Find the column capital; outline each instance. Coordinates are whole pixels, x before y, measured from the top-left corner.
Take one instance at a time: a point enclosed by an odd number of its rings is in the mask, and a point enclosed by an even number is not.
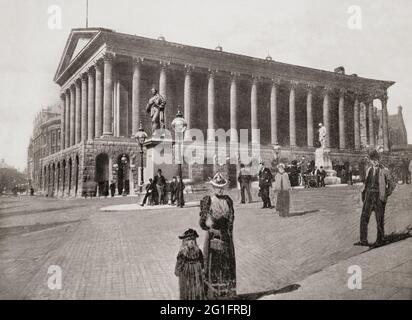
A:
[[[261,76],[252,74],[251,77],[251,82],[253,86],[253,84],[255,85],[259,83],[262,79],[262,77]]]
[[[340,88],[339,91],[339,97],[344,97],[347,93],[348,92],[347,89],[343,88]]]
[[[272,86],[279,86],[281,82],[281,79],[277,77],[274,77],[270,79]]]
[[[218,72],[218,70],[216,69],[209,68],[208,70],[208,74],[209,78],[214,78]]]
[[[103,59],[103,61],[112,62],[115,58],[116,54],[115,56],[115,53],[111,52],[105,52],[102,57]]]
[[[81,84],[82,79],[81,81],[81,79],[82,75],[79,76],[79,77],[74,80],[74,87],[76,88],[80,88]]]
[[[237,81],[240,77],[240,73],[238,72],[230,72],[230,75],[231,81]]]
[[[322,87],[322,91],[325,95],[328,94],[332,93],[332,92],[336,89],[332,86],[327,85]]]
[[[161,60],[160,59],[159,64],[161,68],[162,69],[166,69],[169,65],[170,67],[170,61],[165,60]]]
[[[80,77],[81,81],[82,84],[86,83],[87,80],[88,82],[88,76],[89,72],[88,71],[82,74],[81,75]]]
[[[185,64],[184,67],[186,74],[189,75],[192,73],[195,67],[191,64]]]
[[[94,74],[96,70],[96,66],[94,65],[92,66],[91,66],[87,69],[86,73],[89,75],[94,75]]]
[[[310,82],[306,82],[305,81],[304,86],[308,92],[311,91],[317,87],[318,86],[314,83]]]
[[[66,99],[67,94],[65,90],[64,92],[62,92],[60,93],[60,97],[62,100]]]
[[[289,81],[289,85],[290,89],[296,89],[300,83],[298,81],[292,80],[294,81]]]
[[[143,64],[144,60],[144,58],[140,57],[133,57],[132,60],[133,65],[137,65],[139,66]]]

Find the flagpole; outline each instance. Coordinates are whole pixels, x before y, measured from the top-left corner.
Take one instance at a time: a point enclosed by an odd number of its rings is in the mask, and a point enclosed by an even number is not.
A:
[[[88,28],[88,0],[86,0],[86,28]]]

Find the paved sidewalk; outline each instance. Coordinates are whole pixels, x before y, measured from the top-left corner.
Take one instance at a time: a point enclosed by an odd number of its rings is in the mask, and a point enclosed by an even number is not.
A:
[[[304,280],[298,283],[301,287],[298,290],[288,293],[263,297],[262,300],[330,299],[341,300],[370,299],[393,299],[412,300],[412,237],[408,239],[368,251],[340,262],[308,277]],[[354,272],[348,273],[348,268],[355,265],[361,267],[361,279],[362,289],[348,289],[348,280]]]
[[[142,206],[139,204],[135,203],[133,204],[125,204],[109,206],[101,208],[100,211],[107,212],[124,211],[149,210],[159,210],[174,209],[178,208],[177,206],[173,205],[161,205],[149,206],[151,205],[146,206]],[[199,202],[188,202],[187,204],[186,202],[184,208],[189,208],[198,207],[200,206]]]

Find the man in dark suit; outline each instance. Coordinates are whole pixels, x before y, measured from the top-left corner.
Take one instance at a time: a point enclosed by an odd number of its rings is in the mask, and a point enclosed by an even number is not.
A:
[[[369,246],[367,239],[368,227],[369,220],[373,210],[375,213],[377,224],[377,239],[373,247],[377,247],[383,245],[384,241],[384,216],[387,199],[392,193],[396,185],[391,178],[389,170],[380,163],[380,154],[375,150],[370,153],[369,158],[371,165],[366,171],[366,178],[364,187],[362,194],[363,207],[360,222],[360,241],[354,245]]]
[[[163,205],[161,204],[166,204],[165,201],[165,197],[166,181],[165,177],[162,174],[162,170],[160,169],[158,169],[157,174],[154,178],[154,182],[156,186],[157,190],[158,198],[158,204]]]
[[[179,175],[177,178],[177,179],[175,195],[177,202],[177,206],[183,208],[185,204],[184,197],[184,191],[185,187],[184,183],[180,177]]]
[[[170,184],[169,183],[170,197],[170,204],[173,205],[175,204],[176,200],[177,183],[176,178],[174,175]]]
[[[143,200],[141,204],[141,206],[143,206],[145,205],[148,198],[149,198],[149,205],[151,204],[151,200],[154,200],[153,197],[155,194],[156,186],[153,182],[153,179],[151,178],[150,177],[149,182],[146,186],[146,193]]]
[[[264,162],[260,162],[260,169],[258,174],[259,180],[259,190],[260,198],[261,196],[263,202],[263,206],[262,209],[267,208],[273,208],[271,204],[269,193],[273,178],[272,174],[269,168],[265,167]]]
[[[318,169],[317,174],[318,175],[318,179],[319,183],[318,182],[319,187],[325,187],[325,182],[326,172],[323,167],[324,166],[320,166],[320,169]]]

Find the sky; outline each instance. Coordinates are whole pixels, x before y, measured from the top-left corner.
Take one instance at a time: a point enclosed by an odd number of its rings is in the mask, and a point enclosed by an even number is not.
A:
[[[268,53],[277,61],[333,71],[336,66],[344,66],[348,74],[356,73],[360,76],[385,80],[392,80],[397,83],[389,90],[389,114],[396,113],[399,105],[403,106],[404,119],[408,132],[408,140],[412,144],[412,69],[412,1],[408,0],[357,0],[258,0],[252,1],[236,0],[149,0],[89,0],[89,26],[110,28],[120,32],[155,38],[162,34],[168,41],[214,49],[220,43],[224,51],[265,58]],[[59,102],[59,87],[52,81],[62,54],[64,46],[72,28],[85,27],[86,13],[86,0],[0,0],[0,34],[1,38],[0,63],[0,159],[4,158],[8,164],[24,170],[27,162],[27,148],[33,127],[33,120],[36,113],[48,105]],[[51,6],[58,6],[61,10],[61,28],[49,29],[50,14],[48,10]],[[361,9],[361,29],[348,28],[348,20],[352,21],[354,11],[348,11],[353,4]]]

